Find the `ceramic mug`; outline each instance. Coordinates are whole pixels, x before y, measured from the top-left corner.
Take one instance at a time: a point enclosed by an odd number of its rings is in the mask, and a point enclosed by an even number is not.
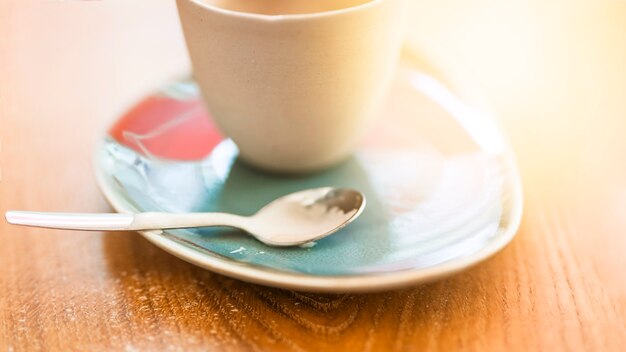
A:
[[[344,159],[353,151],[384,97],[393,75],[399,57],[404,29],[404,0],[177,0],[179,15],[197,81],[209,110],[220,129],[238,145],[241,159],[255,166],[268,170],[284,172],[308,172],[328,167]]]

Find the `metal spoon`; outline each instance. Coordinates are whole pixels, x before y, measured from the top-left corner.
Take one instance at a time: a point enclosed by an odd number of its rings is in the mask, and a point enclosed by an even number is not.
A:
[[[151,212],[132,214],[83,214],[10,211],[4,215],[10,224],[61,229],[95,231],[140,231],[221,226],[237,228],[246,231],[261,242],[275,246],[297,246],[329,236],[355,220],[362,212],[366,203],[364,195],[356,190],[326,187],[301,191],[278,198],[261,209],[255,214],[249,217],[223,213],[163,213]]]

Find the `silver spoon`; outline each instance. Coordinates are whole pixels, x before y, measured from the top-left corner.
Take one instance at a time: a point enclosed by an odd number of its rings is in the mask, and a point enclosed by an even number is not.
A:
[[[268,204],[252,216],[241,216],[224,213],[163,213],[151,212],[132,214],[86,214],[9,211],[4,215],[10,224],[61,229],[95,231],[141,231],[221,226],[237,228],[246,231],[261,242],[275,246],[295,246],[305,244],[333,234],[356,219],[364,209],[366,202],[364,195],[356,190],[326,187],[301,191],[281,197]]]

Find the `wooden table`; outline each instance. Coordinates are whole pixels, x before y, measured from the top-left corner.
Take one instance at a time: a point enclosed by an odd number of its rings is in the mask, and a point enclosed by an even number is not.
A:
[[[115,233],[91,234],[19,228],[0,223],[0,351],[41,350],[316,350],[546,350],[623,351],[626,345],[626,4],[621,0],[577,2],[444,0],[413,2],[410,42],[436,57],[451,72],[461,74],[481,85],[502,119],[518,155],[524,179],[526,202],[522,229],[512,244],[488,262],[448,279],[407,290],[365,295],[330,295],[305,294],[247,284],[202,270],[159,250],[137,234]],[[97,212],[110,210],[95,185],[90,159],[97,137],[112,118],[154,87],[189,70],[172,0],[35,1],[0,1],[0,211],[14,208]]]

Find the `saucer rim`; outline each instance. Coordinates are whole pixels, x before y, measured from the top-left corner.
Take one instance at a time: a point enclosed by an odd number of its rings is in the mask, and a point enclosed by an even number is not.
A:
[[[278,288],[321,293],[361,293],[383,291],[407,287],[434,281],[452,275],[481,263],[498,253],[512,241],[520,227],[523,211],[523,195],[522,184],[517,162],[511,146],[507,141],[505,152],[500,155],[507,174],[508,184],[506,188],[512,193],[507,197],[508,216],[500,221],[507,224],[503,232],[496,235],[480,250],[468,256],[455,259],[429,268],[419,269],[414,268],[397,271],[353,275],[319,276],[300,273],[293,273],[242,263],[230,258],[201,251],[164,236],[161,231],[150,231],[138,232],[147,240],[169,253],[190,263],[216,273],[248,282]],[[139,210],[119,195],[104,171],[102,160],[107,134],[105,133],[96,147],[93,160],[93,166],[97,183],[106,200],[118,213],[132,213]],[[437,77],[446,84],[463,91],[464,86],[457,86],[458,82],[450,82],[444,77]],[[498,126],[499,132],[505,136],[503,130]],[[461,94],[457,89],[457,94],[463,97],[467,94]],[[414,55],[409,55],[411,60],[415,61]]]

